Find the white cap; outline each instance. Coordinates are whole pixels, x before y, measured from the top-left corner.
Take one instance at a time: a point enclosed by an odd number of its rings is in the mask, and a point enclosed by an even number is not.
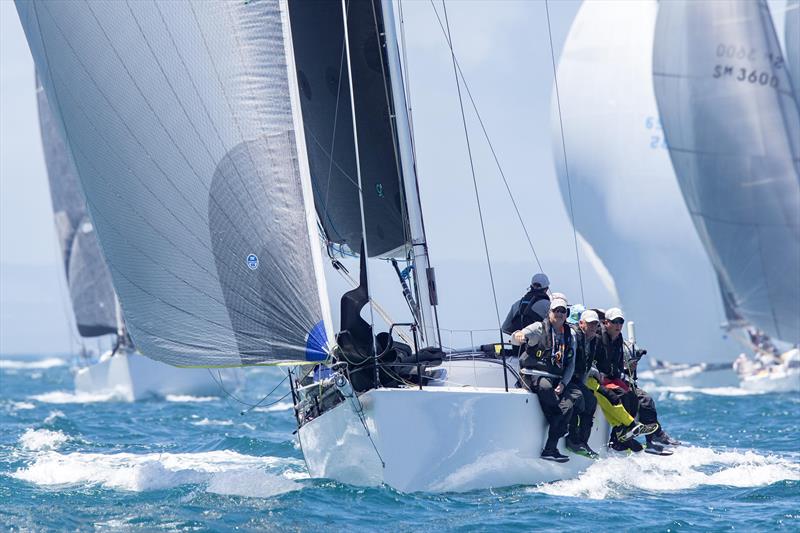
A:
[[[580,316],[580,320],[587,323],[594,322],[599,322],[599,318],[597,313],[593,310],[589,309],[584,311]]]
[[[551,310],[560,307],[568,308],[568,304],[566,299],[562,298],[555,298],[550,301],[550,305],[549,307]]]
[[[537,273],[532,277],[531,284],[531,288],[536,284],[543,288],[549,288],[549,278],[543,273]]]
[[[551,294],[551,298],[554,299],[563,299],[566,303],[568,300],[567,296],[563,293],[557,292],[555,292]]]
[[[624,320],[625,318],[623,313],[621,309],[614,307],[609,309],[605,312],[605,316],[606,320],[612,321],[616,319],[620,318]]]

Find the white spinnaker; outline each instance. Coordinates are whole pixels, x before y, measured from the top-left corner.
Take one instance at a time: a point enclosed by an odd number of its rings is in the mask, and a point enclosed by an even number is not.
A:
[[[654,0],[638,1],[585,1],[577,13],[559,60],[558,80],[575,226],[611,274],[627,317],[637,322],[638,336],[652,353],[667,358],[676,356],[701,360],[729,358],[737,347],[722,337],[719,327],[723,316],[712,267],[695,232],[677,184],[662,133],[652,87],[651,65],[654,24],[659,3]],[[570,210],[555,93],[551,126],[554,153],[563,200]],[[590,307],[609,307],[616,302],[583,302]],[[675,327],[680,329],[682,342],[675,344]],[[691,308],[691,321],[678,318]]]
[[[17,8],[47,96],[59,117],[80,176],[90,210],[134,341],[144,355],[180,366],[221,366],[322,358],[326,334],[327,301],[320,297],[315,227],[310,227],[298,157],[281,7],[278,0],[252,2],[17,2]]]
[[[732,293],[734,307],[745,319],[774,337],[793,343],[800,341],[800,195],[800,115],[766,2],[727,1],[705,2],[672,1],[661,4],[657,21],[653,64],[654,86],[671,156],[684,197],[699,234],[722,283]]]

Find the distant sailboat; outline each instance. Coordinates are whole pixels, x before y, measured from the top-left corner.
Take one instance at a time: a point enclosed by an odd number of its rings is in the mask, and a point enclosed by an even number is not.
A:
[[[653,73],[655,90],[669,151],[687,207],[719,279],[728,315],[777,339],[795,345],[800,341],[800,178],[800,113],[787,63],[782,54],[766,1],[671,2],[660,5],[654,46]],[[791,361],[778,367],[787,372],[759,381],[765,389],[779,389],[785,380],[792,389],[800,389],[800,367],[788,368]],[[796,23],[787,13],[787,48],[793,46],[789,28]]]
[[[659,1],[643,0],[627,2],[586,1],[582,4],[572,24],[559,61],[557,77],[562,119],[559,123],[555,91],[552,101],[552,146],[565,207],[574,212],[574,226],[614,279],[620,302],[629,317],[636,321],[639,338],[649,351],[646,361],[652,358],[701,362],[735,357],[736,344],[724,338],[719,328],[722,317],[714,271],[695,233],[673,171],[652,86],[652,46]],[[675,343],[675,330],[665,326],[665,318],[678,316],[691,310],[692,319],[680,322],[681,342]],[[727,376],[714,377],[717,382],[736,384],[735,375],[728,364]],[[562,123],[568,167],[564,164],[561,140]]]
[[[289,364],[299,439],[311,475],[352,483],[385,483],[401,490],[459,490],[552,480],[572,476],[592,463],[579,455],[562,465],[539,459],[548,427],[536,397],[515,385],[519,376],[499,344],[447,355],[436,349],[421,350],[437,342],[435,278],[429,264],[400,59],[391,1],[295,2],[273,0],[248,2],[67,3],[42,1],[17,2],[17,8],[49,100],[57,108],[132,337],[145,356],[177,366],[218,367]],[[402,294],[410,319],[374,336],[375,320],[361,318],[362,307],[372,309],[368,268],[397,274],[397,294]],[[358,272],[357,288],[329,295],[326,271],[341,271],[343,261]],[[600,451],[608,441],[608,425],[598,417],[589,444]],[[331,303],[341,300],[340,332],[334,343]],[[393,339],[392,332],[406,325],[413,347]]]
[[[180,370],[143,357],[137,353],[128,334],[105,261],[85,202],[76,170],[37,76],[37,102],[41,133],[56,228],[77,329],[81,339],[115,334],[116,340],[113,349],[101,355],[99,361],[78,368],[75,377],[75,388],[77,393],[110,394],[131,401],[170,394],[210,395],[219,393],[219,385],[206,370]],[[219,375],[218,380],[232,386],[231,375]]]

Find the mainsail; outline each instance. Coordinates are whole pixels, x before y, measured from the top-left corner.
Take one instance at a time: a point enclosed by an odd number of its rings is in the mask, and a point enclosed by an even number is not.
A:
[[[286,3],[273,0],[252,2],[17,2],[17,7],[41,80],[69,147],[134,341],[143,355],[179,366],[218,366],[323,359],[331,328],[299,107]]]
[[[655,91],[671,158],[686,202],[698,232],[726,292],[734,297],[732,304],[737,313],[769,335],[790,342],[800,341],[800,178],[800,114],[792,92],[792,85],[766,3],[730,1],[702,2],[672,1],[661,3],[656,28],[653,65]]]
[[[785,17],[784,22],[784,37],[786,61],[788,67],[795,99],[798,106],[800,106],[800,0],[787,0]]]
[[[62,138],[41,85],[37,78],[37,99],[40,127],[57,233],[78,333],[84,338],[117,333],[117,322],[115,296],[110,274],[106,265],[86,206],[75,166]]]

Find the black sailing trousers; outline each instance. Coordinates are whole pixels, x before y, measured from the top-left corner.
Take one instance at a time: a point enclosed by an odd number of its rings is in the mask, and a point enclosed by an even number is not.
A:
[[[544,415],[549,425],[547,441],[544,450],[556,450],[558,439],[566,434],[573,409],[583,410],[584,406],[583,396],[574,383],[567,384],[560,395],[555,394],[555,388],[561,380],[542,376],[531,376],[523,374],[522,379],[526,386],[537,395]]]

